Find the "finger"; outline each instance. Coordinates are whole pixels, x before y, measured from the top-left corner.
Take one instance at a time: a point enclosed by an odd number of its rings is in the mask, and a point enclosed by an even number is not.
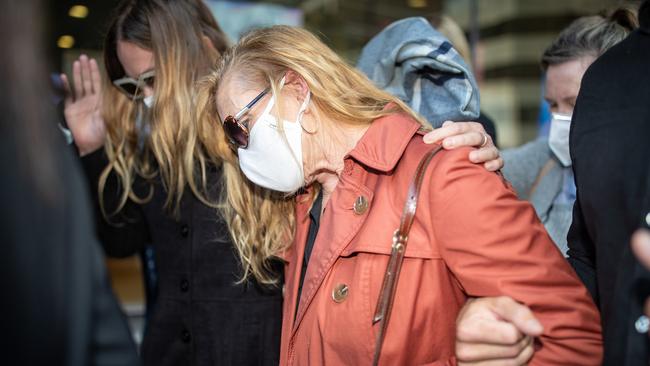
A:
[[[434,130],[428,133],[423,137],[423,141],[428,144],[435,143],[439,142],[448,137],[464,133],[466,127],[461,123],[457,123],[446,121],[442,127],[434,129]]]
[[[542,334],[543,328],[541,324],[535,317],[530,309],[525,305],[519,303],[508,297],[503,296],[496,299],[492,310],[505,321],[510,322],[516,326],[518,330],[529,336],[538,336]]]
[[[482,143],[482,136],[485,132],[484,127],[480,123],[474,122],[455,122],[447,121],[439,128],[435,129],[431,132],[424,136],[424,143],[434,143],[442,140],[448,137],[464,134],[468,132],[475,132],[480,134]],[[478,144],[472,146],[480,145],[480,141]]]
[[[79,61],[78,60],[73,62],[73,74],[74,92],[74,96],[75,100],[80,98],[83,97],[82,77],[81,74],[81,65]]]
[[[471,147],[478,147],[483,144],[484,141],[486,141],[486,146],[490,146],[489,136],[483,134],[479,132],[473,131],[466,131],[466,132],[452,136],[443,139],[443,146],[445,149],[449,149],[466,146]],[[484,140],[487,138],[484,136],[487,136],[488,141]]]
[[[643,229],[638,229],[633,235],[631,240],[632,244],[632,248],[635,255],[638,260],[646,267],[650,270],[650,231]]]
[[[92,95],[92,82],[89,61],[87,55],[81,55],[80,58],[81,68],[81,72],[83,84],[83,89],[84,95]]]
[[[474,319],[468,318],[458,323],[456,332],[457,342],[475,343],[511,346],[518,343],[525,335],[517,329],[514,324],[496,319],[488,319],[481,317],[477,317]]]
[[[496,159],[489,161],[484,164],[485,169],[489,171],[494,172],[499,170],[503,168],[505,164],[504,159],[500,157]]]
[[[494,345],[478,343],[457,342],[456,349],[456,356],[459,361],[470,362],[475,362],[483,360],[506,359],[514,359],[527,347],[533,347],[532,342],[532,337],[526,336],[514,345]]]
[[[93,93],[99,93],[101,89],[101,74],[96,60],[94,58],[90,60],[90,71],[91,75],[92,89]]]
[[[62,83],[64,94],[64,103],[66,104],[70,103],[74,101],[73,96],[73,95],[67,75],[63,74],[60,74],[60,76]]]
[[[509,358],[489,360],[485,360],[474,362],[457,362],[458,366],[517,366],[526,365],[532,357],[535,350],[532,344],[523,349],[521,353],[514,358]]]
[[[493,160],[497,159],[499,156],[499,151],[496,147],[492,146],[487,146],[477,150],[471,151],[469,155],[470,161],[474,163],[484,163]]]

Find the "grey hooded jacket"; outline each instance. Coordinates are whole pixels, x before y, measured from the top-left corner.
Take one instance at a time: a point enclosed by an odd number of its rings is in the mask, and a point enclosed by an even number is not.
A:
[[[357,65],[378,87],[398,97],[414,110],[426,118],[434,128],[440,127],[445,120],[459,120],[464,121],[475,120],[479,115],[479,91],[471,71],[462,58],[443,35],[434,29],[426,19],[419,17],[411,17],[394,22],[373,38],[363,49]]]

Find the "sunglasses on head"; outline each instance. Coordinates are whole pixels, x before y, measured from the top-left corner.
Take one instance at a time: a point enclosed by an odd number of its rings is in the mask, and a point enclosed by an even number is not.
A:
[[[266,88],[236,114],[233,116],[229,115],[224,119],[223,126],[226,136],[235,148],[247,148],[249,141],[249,128],[241,122],[241,118],[257,104],[270,90],[270,88]]]
[[[131,99],[135,100],[140,99],[144,97],[143,91],[146,86],[153,88],[154,84],[155,74],[154,69],[143,73],[136,79],[130,77],[126,77],[118,79],[113,81],[113,85],[117,87],[117,88]]]

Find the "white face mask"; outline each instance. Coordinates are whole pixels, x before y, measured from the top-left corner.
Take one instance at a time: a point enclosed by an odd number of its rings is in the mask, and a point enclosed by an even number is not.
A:
[[[152,95],[145,97],[142,100],[144,104],[147,109],[151,109],[152,105],[153,107],[154,100],[154,96]]]
[[[278,120],[271,113],[275,101],[272,95],[269,103],[250,131],[248,148],[238,148],[239,164],[246,177],[254,183],[265,188],[286,193],[294,193],[304,185],[304,176],[302,160],[302,128],[300,122],[310,100],[309,92],[299,111],[295,123],[283,119],[282,124],[284,131],[280,131]]]
[[[138,136],[138,147],[139,151],[143,151],[146,140],[148,139],[151,133],[151,125],[149,119],[151,116],[151,109],[153,105],[154,99],[153,95],[151,95],[142,99],[142,105],[138,105],[137,108],[135,124]]]
[[[571,120],[571,115],[568,115],[553,113],[551,123],[548,142],[551,150],[556,156],[563,166],[568,167],[572,164],[570,155],[569,144],[569,136]]]

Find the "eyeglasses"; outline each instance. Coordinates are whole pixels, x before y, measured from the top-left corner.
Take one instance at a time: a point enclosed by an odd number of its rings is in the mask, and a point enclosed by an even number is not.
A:
[[[270,91],[270,88],[266,88],[236,114],[234,116],[230,115],[225,118],[223,124],[224,131],[231,144],[238,148],[247,148],[249,141],[249,128],[241,122],[241,118]]]
[[[130,77],[126,77],[118,79],[113,81],[113,83],[117,88],[131,99],[136,100],[144,97],[143,90],[145,86],[153,87],[154,83],[155,75],[155,71],[151,70],[143,73],[139,76],[137,80]]]

